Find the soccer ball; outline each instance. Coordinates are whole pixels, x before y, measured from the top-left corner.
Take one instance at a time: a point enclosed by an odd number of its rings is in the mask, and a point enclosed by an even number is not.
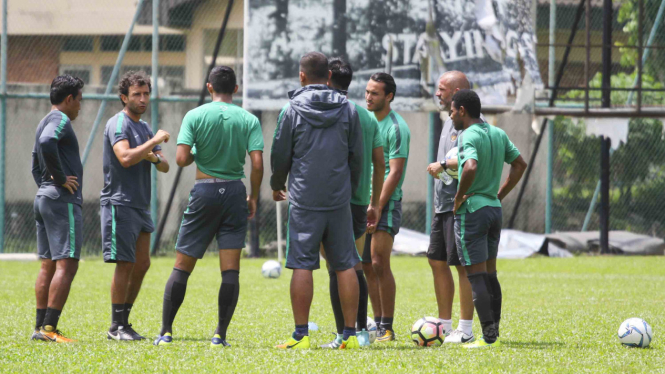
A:
[[[374,343],[377,337],[377,326],[374,320],[369,317],[367,319],[367,330],[369,337],[369,339],[370,343]],[[358,331],[358,326],[356,323],[356,328]]]
[[[278,278],[281,274],[281,266],[279,262],[274,260],[268,260],[263,264],[262,269],[262,275],[266,278]]]
[[[630,318],[623,322],[619,328],[618,333],[618,337],[622,345],[630,347],[638,347],[643,348],[648,346],[652,340],[653,334],[651,326],[645,321],[639,318]]]
[[[416,345],[425,347],[442,345],[444,336],[443,326],[439,319],[432,317],[424,317],[415,322],[411,329],[411,339]]]
[[[458,157],[458,147],[452,147],[454,148],[450,149],[448,153],[446,154],[445,159],[447,161],[451,159],[457,159]],[[454,169],[447,168],[445,171],[446,173],[455,179],[458,179],[458,169],[452,170]]]

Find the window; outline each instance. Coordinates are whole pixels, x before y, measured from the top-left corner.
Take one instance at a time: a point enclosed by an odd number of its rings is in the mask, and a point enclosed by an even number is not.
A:
[[[70,36],[65,38],[62,48],[63,51],[93,51],[93,36]]]
[[[227,29],[223,38],[219,53],[219,56],[234,57],[243,57],[243,29]],[[206,29],[204,32],[204,40],[205,56],[211,56],[213,54],[219,31],[215,29]]]
[[[186,39],[184,35],[160,35],[160,51],[185,51]],[[130,39],[127,50],[134,52],[152,52],[152,35],[133,35]],[[102,36],[101,41],[101,51],[119,51],[122,45],[125,36],[117,35],[111,36]]]
[[[101,51],[119,51],[124,37],[120,36],[102,36],[101,39]]]
[[[91,80],[91,76],[92,68],[91,66],[81,65],[64,65],[59,68],[61,76],[66,74],[74,76],[80,78],[85,84],[89,84]]]
[[[186,39],[184,35],[165,35],[160,37],[160,51],[185,51],[186,47]]]

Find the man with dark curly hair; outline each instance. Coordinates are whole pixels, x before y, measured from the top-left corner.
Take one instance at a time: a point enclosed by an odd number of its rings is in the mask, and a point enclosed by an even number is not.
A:
[[[150,80],[145,73],[129,71],[121,79],[119,85],[119,96],[124,108],[107,122],[104,134],[103,165],[104,177],[104,186],[101,192],[101,221],[104,262],[117,263],[111,287],[112,311],[112,323],[106,337],[111,340],[141,340],[145,338],[133,330],[132,325],[128,323],[129,314],[140,290],[143,279],[150,265],[149,249],[150,243],[150,235],[155,229],[149,210],[151,195],[151,168],[153,164],[158,171],[165,173],[169,171],[169,165],[162,153],[160,143],[169,141],[170,135],[162,129],[153,135],[150,126],[140,118],[145,112],[150,100],[151,87]]]

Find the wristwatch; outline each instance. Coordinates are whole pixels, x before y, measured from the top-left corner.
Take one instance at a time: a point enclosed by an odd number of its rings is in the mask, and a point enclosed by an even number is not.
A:
[[[155,165],[160,164],[162,160],[160,156],[161,155],[156,154],[155,155],[157,159],[157,161],[155,162],[150,162]]]
[[[447,168],[447,164],[445,160],[443,161],[441,161],[440,164],[443,168],[445,171]]]

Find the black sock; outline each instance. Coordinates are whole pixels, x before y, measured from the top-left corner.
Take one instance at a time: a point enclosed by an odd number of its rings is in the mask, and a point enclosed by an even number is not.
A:
[[[112,322],[111,326],[109,330],[110,332],[114,332],[121,326],[125,326],[125,309],[124,304],[112,304]]]
[[[393,328],[393,317],[387,317],[383,316],[385,317],[381,317],[381,328],[384,330],[389,330],[394,331]]]
[[[35,330],[38,330],[43,326],[46,313],[47,309],[36,309],[36,319]]]
[[[172,325],[178,310],[184,300],[187,284],[187,280],[191,273],[175,268],[174,268],[167,282],[165,289],[163,301],[163,306],[162,327],[160,335],[164,335],[166,333],[172,333]]]
[[[337,334],[343,334],[344,324],[344,318],[339,295],[338,288],[338,282],[337,275],[335,271],[329,271],[330,280],[329,285],[329,290],[332,308],[336,326],[336,330]]]
[[[295,325],[295,331],[294,338],[299,341],[300,340],[305,336],[308,336],[308,324],[304,324],[306,325]]]
[[[239,293],[239,270],[227,270],[222,272],[222,284],[221,284],[218,296],[218,324],[215,333],[220,335],[221,339],[226,339],[227,329],[232,318],[237,304]]]
[[[481,324],[484,338],[487,343],[493,343],[497,338],[495,329],[494,328],[494,316],[492,308],[491,297],[488,287],[489,281],[487,272],[481,272],[479,273],[471,274],[467,276],[471,284],[472,290],[472,294],[475,308],[477,312],[479,320]]]
[[[497,273],[493,272],[488,274],[488,278],[490,289],[491,297],[491,301],[494,319],[497,329],[501,318],[502,298],[502,293],[500,284],[497,277]]]
[[[359,284],[359,299],[357,319],[357,325],[356,327],[358,331],[367,330],[367,320],[368,298],[368,288],[366,280],[364,274],[363,270],[356,270],[356,272]]]
[[[125,310],[124,319],[125,324],[129,325],[129,317],[133,304],[127,303],[125,303],[124,306]]]
[[[348,340],[350,336],[356,336],[356,328],[354,327],[344,327],[343,332],[343,339],[344,341]]]
[[[47,308],[44,320],[43,325],[45,328],[45,330],[50,332],[56,330],[61,313],[61,310],[59,310],[51,308]],[[47,326],[49,326],[49,329],[46,329]]]
[[[374,321],[377,327],[377,329],[381,328],[382,318],[381,316],[374,316]]]

